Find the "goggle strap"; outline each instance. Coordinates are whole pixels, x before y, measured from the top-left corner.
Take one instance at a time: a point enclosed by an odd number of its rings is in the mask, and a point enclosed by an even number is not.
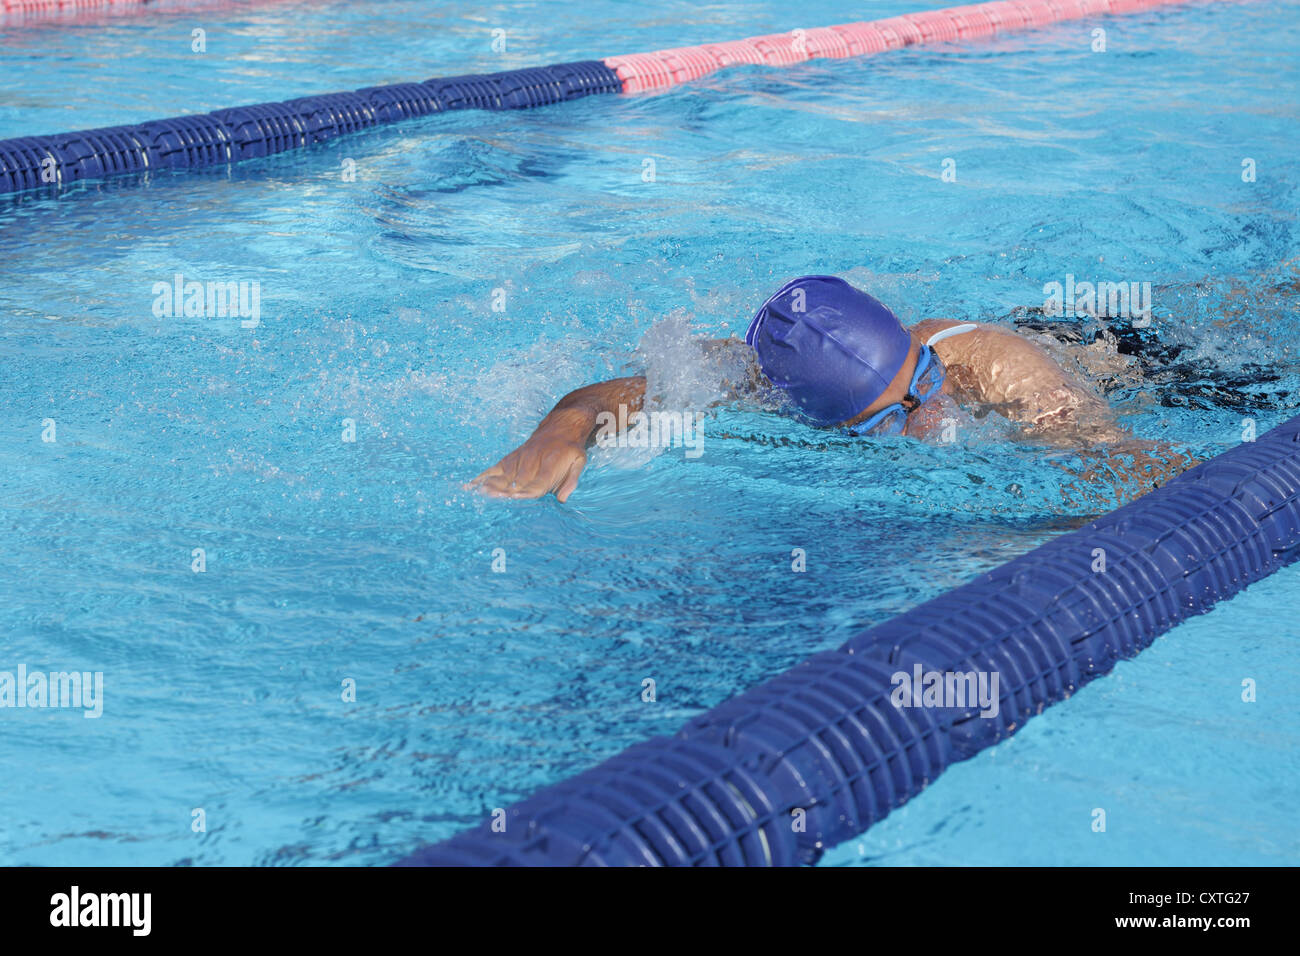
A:
[[[964,323],[941,331],[934,334],[927,340],[926,345],[931,346],[940,341],[946,338],[976,330],[979,327],[974,323]]]

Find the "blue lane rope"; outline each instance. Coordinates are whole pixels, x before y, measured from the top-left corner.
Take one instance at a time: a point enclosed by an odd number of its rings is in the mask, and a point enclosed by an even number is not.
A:
[[[558,103],[595,94],[621,92],[622,84],[614,70],[595,60],[492,73],[432,79],[418,83],[396,84],[227,109],[130,125],[0,141],[0,194],[148,170],[194,168],[266,156],[325,141],[353,131],[433,113],[465,109],[520,109]]]
[[[310,145],[354,130],[444,110],[529,108],[599,93],[633,92],[670,87],[739,63],[790,66],[813,58],[857,56],[928,43],[969,40],[1065,20],[1145,10],[1185,0],[995,0],[943,10],[927,10],[890,18],[618,57],[379,87],[224,110],[133,125],[0,141],[0,194],[155,168],[184,168],[234,162]]]
[[[926,787],[944,769],[1011,735],[1029,719],[1149,645],[1155,637],[1300,557],[1300,416],[1259,438],[1196,466],[1153,492],[929,602],[858,635],[835,651],[824,652],[693,720],[673,737],[657,737],[506,809],[503,831],[495,820],[418,851],[396,865],[789,865],[815,862],[826,849],[859,834]],[[996,718],[980,717],[978,704],[963,708],[895,707],[891,701],[893,673],[922,671],[998,673],[1001,703]],[[802,829],[793,825],[802,810]]]

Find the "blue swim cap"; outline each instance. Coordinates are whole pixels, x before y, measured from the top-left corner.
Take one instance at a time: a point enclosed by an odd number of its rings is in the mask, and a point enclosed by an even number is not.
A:
[[[894,314],[874,298],[835,276],[804,276],[788,282],[757,311],[744,340],[756,350],[762,371],[773,383],[785,391],[809,420],[818,425],[833,425],[852,419],[878,399],[901,369],[911,352],[911,336]]]

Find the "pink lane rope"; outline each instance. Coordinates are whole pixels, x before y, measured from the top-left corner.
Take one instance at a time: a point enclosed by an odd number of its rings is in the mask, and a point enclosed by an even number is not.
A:
[[[618,74],[626,94],[677,86],[735,64],[785,66],[817,58],[841,58],[865,55],[919,44],[965,40],[1091,16],[1132,12],[1182,3],[1188,0],[997,0],[990,2],[915,13],[880,20],[792,31],[740,40],[605,58],[604,63]]]
[[[11,14],[20,19],[27,15],[34,17],[62,15],[61,23],[77,15],[92,15],[96,13],[124,11],[143,13],[180,9],[191,7],[202,13],[214,8],[239,6],[227,0],[0,0],[0,15]]]
[[[116,6],[138,6],[148,0],[0,0],[0,12],[44,12],[77,11]]]

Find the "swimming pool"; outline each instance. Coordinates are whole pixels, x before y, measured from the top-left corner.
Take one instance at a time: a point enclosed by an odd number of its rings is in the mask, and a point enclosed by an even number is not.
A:
[[[104,671],[105,717],[10,711],[3,758],[29,785],[0,794],[1,857],[8,863],[383,863],[655,733],[1107,509],[1104,495],[1066,503],[1041,452],[1002,442],[992,423],[952,447],[840,440],[768,414],[728,410],[708,425],[704,455],[600,452],[569,505],[486,503],[459,485],[514,445],[560,393],[620,370],[642,338],[651,373],[689,397],[699,384],[674,374],[682,329],[742,332],[755,306],[790,274],[830,271],[858,280],[909,320],[936,314],[994,322],[1043,300],[1043,284],[1078,277],[1152,282],[1160,337],[1259,384],[1249,408],[1178,406],[1179,388],[1127,386],[1113,394],[1134,431],[1210,454],[1238,443],[1245,415],[1264,429],[1294,413],[1295,110],[1294,3],[1187,7],[1107,21],[1108,53],[1091,53],[1089,29],[1069,24],[995,41],[769,71],[739,68],[658,97],[590,99],[534,112],[442,115],[237,167],[75,187],[60,198],[21,196],[0,206],[5,393],[3,591],[5,665]],[[995,749],[952,769],[923,794],[825,863],[1291,863],[1296,861],[1295,630],[1277,611],[1297,582],[1293,567],[1174,633]],[[6,36],[0,137],[114,123],[341,88],[727,38],[792,26],[777,5],[594,9],[555,26],[555,5],[504,6],[507,53],[490,52],[491,24],[465,6],[445,6],[436,30],[411,31],[412,3],[369,7],[293,3],[203,16],[211,51],[195,65],[188,13]],[[261,321],[155,316],[153,287],[174,277],[260,283]],[[900,13],[912,6],[813,4],[808,24]],[[1107,800],[1125,809],[1106,835],[1089,831],[1089,810]],[[1259,677],[1259,702],[1240,703],[1242,678]],[[794,547],[809,551],[808,573],[789,571]],[[207,833],[191,832],[192,809],[206,810]],[[658,702],[641,702],[644,678],[657,681]],[[347,678],[358,682],[356,703],[339,700]],[[1275,367],[1269,383],[1246,363]],[[1240,181],[1247,155],[1260,175]]]

